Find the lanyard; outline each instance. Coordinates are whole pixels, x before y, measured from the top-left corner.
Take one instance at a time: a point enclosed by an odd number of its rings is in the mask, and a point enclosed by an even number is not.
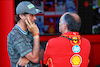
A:
[[[60,36],[70,40],[75,40],[76,41],[82,39],[82,37],[79,39],[73,39],[66,36]]]

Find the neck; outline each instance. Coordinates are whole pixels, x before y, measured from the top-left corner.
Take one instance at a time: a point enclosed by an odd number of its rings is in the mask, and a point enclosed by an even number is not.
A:
[[[62,33],[62,34],[67,32],[71,32],[69,30],[65,29]]]
[[[23,31],[27,31],[27,27],[25,23],[25,21],[24,23],[21,19],[17,24]]]

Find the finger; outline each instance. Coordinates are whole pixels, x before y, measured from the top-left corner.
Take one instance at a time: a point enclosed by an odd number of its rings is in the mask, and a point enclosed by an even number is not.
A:
[[[32,23],[30,19],[29,20],[29,16],[28,18],[29,24],[32,25]]]
[[[19,66],[22,66],[22,63],[19,63]]]
[[[20,66],[25,66],[26,64],[25,60],[24,62],[23,60],[20,64]]]
[[[27,64],[24,63],[20,66],[25,66]]]
[[[19,61],[18,60],[17,65],[19,65]]]
[[[23,61],[18,64],[21,66],[25,65],[23,63]]]
[[[26,18],[27,21],[30,26],[30,24],[28,18]]]
[[[21,66],[25,66],[24,63],[21,63],[20,67]]]
[[[21,62],[19,62],[16,64],[20,66],[21,64]]]
[[[18,66],[20,62],[20,59],[17,63]]]
[[[25,21],[27,26],[30,27],[30,25],[26,19]]]

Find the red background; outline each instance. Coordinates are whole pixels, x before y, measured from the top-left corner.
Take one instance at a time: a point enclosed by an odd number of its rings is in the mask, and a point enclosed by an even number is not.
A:
[[[13,0],[0,0],[0,67],[10,67],[10,62],[9,57],[7,51],[7,36],[8,34],[11,30],[14,25],[14,4]]]
[[[9,32],[10,32],[14,25],[14,7],[15,9],[14,4],[14,0],[0,0],[0,67],[10,67],[10,62],[7,50],[7,36]],[[91,49],[90,58],[90,62],[89,67],[93,67],[99,64],[100,64],[100,35],[81,35],[84,37],[88,39],[91,43]],[[46,41],[51,38],[59,36],[57,35],[53,36],[41,36],[40,39],[42,41]]]

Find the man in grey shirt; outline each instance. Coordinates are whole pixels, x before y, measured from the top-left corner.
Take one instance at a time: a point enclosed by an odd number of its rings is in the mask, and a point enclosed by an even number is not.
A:
[[[39,38],[39,30],[37,26],[34,22],[36,19],[35,13],[36,14],[40,12],[40,10],[35,8],[35,7],[31,2],[27,1],[23,1],[19,3],[16,9],[16,15],[17,13],[16,17],[17,21],[16,21],[17,23],[12,30],[8,35],[7,39],[8,51],[11,63],[11,67],[16,67],[17,65],[21,66],[25,66],[26,65],[28,67],[40,67],[39,63],[39,59],[42,59],[38,57],[40,56],[39,55],[43,57],[43,49],[41,50]]]

